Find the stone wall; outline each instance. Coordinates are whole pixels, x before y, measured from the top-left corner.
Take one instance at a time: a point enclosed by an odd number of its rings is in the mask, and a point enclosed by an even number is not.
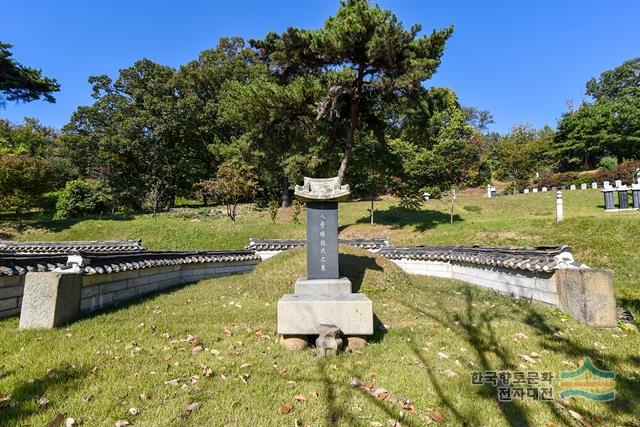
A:
[[[150,267],[102,274],[87,274],[67,272],[58,276],[76,275],[80,276],[80,300],[77,315],[84,315],[141,297],[147,294],[181,285],[215,277],[252,271],[260,261],[258,258],[234,261],[182,264]],[[44,313],[56,313],[55,305],[68,303],[59,290],[56,298],[48,299],[39,295],[39,276],[50,274],[50,272],[32,272],[25,275],[0,276],[0,318],[20,314],[23,307],[22,300],[23,294],[27,288],[38,297],[38,304],[32,306],[32,310]],[[57,324],[45,325],[30,325],[21,318],[21,327],[49,327],[58,326]],[[41,320],[39,313],[29,313],[28,318]],[[47,318],[55,323],[55,315]],[[44,307],[47,305],[55,307]]]
[[[420,260],[390,259],[397,265],[405,271],[411,274],[459,280],[510,295],[519,298],[525,298],[551,305],[559,306],[559,300],[556,282],[553,273],[539,272],[533,272],[525,270],[517,270],[493,266],[488,266],[462,262],[458,263]]]
[[[523,298],[557,307],[589,325],[599,327],[617,327],[617,314],[613,274],[607,271],[585,267],[556,268],[551,272],[531,271],[454,261],[445,262],[424,260],[392,259],[390,260],[410,274],[459,280],[503,293],[518,298]]]
[[[253,270],[259,261],[255,260],[245,260],[245,261],[174,265],[132,270],[123,272],[103,274],[83,275],[81,297],[80,312],[85,314],[124,302],[154,292],[163,290],[183,284],[225,275],[248,272]]]
[[[22,301],[24,282],[24,275],[0,275],[0,319],[12,316],[19,314]]]

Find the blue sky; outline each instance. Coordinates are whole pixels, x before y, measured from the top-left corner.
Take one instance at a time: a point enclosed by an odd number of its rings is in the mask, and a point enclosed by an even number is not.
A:
[[[530,123],[538,128],[546,124],[554,126],[571,98],[576,106],[584,99],[584,85],[588,79],[627,60],[640,55],[640,0],[477,1],[381,0],[377,4],[393,10],[406,25],[421,23],[426,31],[454,24],[455,29],[438,72],[428,85],[451,87],[457,92],[463,104],[489,110],[497,121],[491,128],[502,133],[518,123]],[[281,31],[290,26],[317,28],[337,9],[338,0],[234,1],[99,1],[91,0],[56,1],[4,0],[1,13],[0,40],[14,44],[14,56],[22,63],[43,69],[46,75],[57,78],[62,87],[55,105],[40,101],[27,104],[8,104],[4,110],[0,109],[0,117],[19,123],[25,115],[37,117],[44,123],[58,128],[65,124],[77,106],[91,103],[88,76],[96,74],[116,75],[118,70],[143,57],[176,67],[196,57],[201,50],[215,46],[220,36],[262,37],[268,30]]]

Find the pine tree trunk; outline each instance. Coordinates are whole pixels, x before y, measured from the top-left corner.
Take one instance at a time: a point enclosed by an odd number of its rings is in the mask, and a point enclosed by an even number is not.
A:
[[[344,153],[338,172],[338,179],[340,183],[342,183],[346,174],[351,154],[354,139],[357,127],[358,116],[364,75],[362,65],[358,70],[358,74],[350,107],[350,123],[345,144]]]
[[[289,207],[291,202],[289,194],[289,180],[287,176],[284,176],[281,182],[281,207],[284,208]]]

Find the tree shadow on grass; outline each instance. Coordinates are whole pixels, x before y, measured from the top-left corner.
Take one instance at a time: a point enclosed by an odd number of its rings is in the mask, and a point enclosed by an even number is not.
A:
[[[463,312],[451,312],[445,308],[439,308],[440,314],[429,312],[419,307],[412,301],[399,301],[407,308],[438,323],[441,327],[450,328],[452,332],[464,339],[474,351],[475,357],[479,364],[479,371],[497,372],[503,370],[517,370],[518,366],[510,352],[498,341],[493,322],[507,317],[517,321],[518,309],[508,315],[501,315],[490,309],[480,310],[478,304],[474,302],[473,291],[468,287],[464,287],[463,292],[465,299],[465,307]],[[423,352],[416,343],[419,337],[409,343],[412,351],[421,361],[425,366],[432,385],[440,401],[454,416],[459,425],[478,425],[480,421],[475,414],[455,406],[453,396],[447,395],[442,386],[443,380],[439,380],[439,375],[434,372]],[[531,426],[533,421],[530,416],[527,407],[517,400],[506,402],[497,401],[497,388],[489,385],[478,386],[476,394],[490,406],[497,404],[500,414],[506,423],[512,426]],[[570,417],[559,409],[559,405],[555,402],[544,402],[558,422],[564,425],[573,425]],[[492,352],[499,359],[499,366],[494,366],[491,362],[489,356]],[[531,307],[531,313],[537,313],[535,309]],[[551,330],[543,327],[542,330]]]
[[[378,264],[375,258],[368,256],[361,256],[345,253],[340,253],[339,258],[339,268],[340,276],[346,276],[351,280],[352,286],[352,292],[357,293],[361,287],[367,270],[383,271],[383,267]]]
[[[418,231],[425,231],[441,224],[450,223],[451,219],[449,214],[434,210],[412,210],[396,206],[380,211],[376,211],[375,216],[375,223],[390,226],[395,229],[409,226],[413,226]],[[370,224],[370,219],[369,215],[356,220],[356,224]],[[464,221],[458,214],[454,214],[453,217],[454,222]]]
[[[640,382],[634,379],[638,374],[633,370],[620,371],[620,366],[639,366],[640,357],[633,355],[626,357],[620,357],[616,355],[607,355],[595,348],[586,346],[568,334],[562,333],[555,326],[551,324],[532,307],[527,307],[525,322],[536,331],[540,346],[545,349],[575,360],[588,356],[596,362],[598,368],[616,372],[615,384],[616,396],[614,400],[605,403],[612,411],[637,416],[640,412]],[[599,414],[593,413],[581,407],[582,416],[586,415],[592,419],[598,418]]]
[[[88,375],[90,369],[80,369],[69,366],[58,366],[30,382],[25,382],[18,386],[10,392],[12,405],[6,408],[0,409],[0,426],[16,425],[17,421],[23,421],[40,410],[37,405],[36,399],[41,396],[49,396],[53,395],[66,396],[71,390],[75,390],[80,382]]]

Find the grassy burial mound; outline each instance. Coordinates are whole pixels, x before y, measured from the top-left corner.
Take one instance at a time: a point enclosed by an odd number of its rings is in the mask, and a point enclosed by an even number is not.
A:
[[[264,262],[252,273],[204,281],[81,320],[65,328],[48,331],[16,331],[18,318],[0,321],[1,362],[0,367],[0,425],[44,425],[61,413],[87,424],[111,426],[123,419],[134,425],[182,424],[194,425],[256,425],[391,425],[389,419],[406,426],[429,425],[573,425],[579,416],[588,422],[613,424],[638,423],[640,385],[638,352],[640,335],[618,330],[601,330],[585,327],[559,311],[521,301],[453,281],[408,276],[389,262],[357,249],[342,248],[341,269],[373,300],[377,323],[377,334],[363,352],[322,359],[315,358],[312,351],[285,352],[275,335],[276,302],[282,294],[291,291],[296,276],[305,274],[305,251],[296,249]],[[616,371],[616,400],[605,404],[582,399],[559,400],[556,390],[553,401],[541,402],[530,398],[499,404],[495,386],[472,385],[472,373],[502,370],[548,372],[577,369],[580,360],[588,355],[598,368]]]

